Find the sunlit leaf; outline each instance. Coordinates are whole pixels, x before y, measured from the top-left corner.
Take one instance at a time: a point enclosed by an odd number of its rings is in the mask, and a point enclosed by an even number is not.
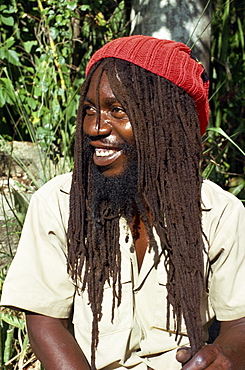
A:
[[[14,65],[18,66],[22,65],[20,63],[18,53],[13,50],[5,50],[5,57],[8,61],[10,63]]]
[[[6,17],[2,15],[0,15],[0,19],[2,23],[8,26],[13,26],[14,24],[14,18],[12,17]]]
[[[23,330],[25,326],[25,322],[24,320],[19,318],[13,314],[6,313],[2,311],[0,311],[0,319],[13,326]]]
[[[213,131],[217,133],[218,133],[226,138],[233,145],[245,156],[245,152],[230,138],[232,137],[230,137],[225,133],[223,129],[219,127],[214,127],[216,128],[212,127],[214,128],[209,128],[209,131]]]

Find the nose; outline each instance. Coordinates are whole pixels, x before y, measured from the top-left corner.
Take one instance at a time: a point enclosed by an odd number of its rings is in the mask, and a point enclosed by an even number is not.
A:
[[[106,112],[101,112],[98,114],[93,116],[91,120],[90,119],[88,123],[85,118],[84,125],[84,129],[85,133],[92,137],[101,136],[109,136],[112,130],[112,126]]]

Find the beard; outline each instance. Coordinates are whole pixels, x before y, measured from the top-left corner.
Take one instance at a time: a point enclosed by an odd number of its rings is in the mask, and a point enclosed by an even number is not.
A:
[[[122,174],[112,177],[106,177],[97,165],[95,165],[92,158],[93,154],[91,147],[87,144],[85,156],[90,163],[91,175],[87,182],[91,190],[89,191],[92,195],[88,201],[90,204],[89,209],[91,206],[92,216],[97,224],[103,222],[103,218],[117,217],[124,216],[130,222],[135,206],[139,201],[138,185],[137,154],[135,146],[124,145],[124,152],[128,159],[127,164]]]
[[[106,207],[112,214],[124,216],[128,219],[131,218],[134,206],[138,193],[138,188],[137,186],[138,180],[137,161],[133,159],[134,155],[128,163],[122,174],[119,176],[111,177],[107,177],[99,170],[97,166],[93,163],[92,168],[92,181],[94,188],[94,192],[93,207],[94,211],[101,209]],[[130,153],[132,150],[130,147]]]

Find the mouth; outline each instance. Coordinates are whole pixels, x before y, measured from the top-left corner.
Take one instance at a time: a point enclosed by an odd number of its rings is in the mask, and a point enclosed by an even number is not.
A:
[[[114,162],[116,160],[122,155],[123,151],[122,149],[112,148],[100,148],[96,147],[94,151],[93,160],[96,165],[101,166],[107,166]]]

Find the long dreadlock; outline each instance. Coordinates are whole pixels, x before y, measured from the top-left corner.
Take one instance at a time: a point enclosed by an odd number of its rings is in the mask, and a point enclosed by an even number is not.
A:
[[[176,334],[179,332],[183,315],[193,353],[200,349],[203,344],[200,308],[203,285],[203,249],[201,219],[201,179],[199,175],[199,165],[201,157],[201,143],[198,118],[194,101],[185,91],[171,82],[129,62],[114,58],[106,58],[95,65],[90,72],[83,86],[78,114],[75,149],[75,163],[70,198],[70,215],[68,229],[68,271],[76,283],[82,282],[82,291],[87,287],[93,317],[91,353],[91,367],[95,370],[95,352],[98,342],[98,324],[102,315],[103,288],[106,281],[112,282],[113,292],[112,313],[116,302],[119,306],[121,299],[120,270],[121,261],[119,239],[119,221],[121,214],[120,209],[112,209],[105,200],[96,216],[93,207],[94,188],[91,178],[91,158],[85,149],[86,143],[83,136],[83,121],[84,117],[83,104],[93,73],[99,63],[106,73],[114,94],[127,113],[133,129],[137,154],[138,168],[138,198],[143,199],[151,214],[151,224],[141,201],[136,200],[142,219],[146,225],[151,247],[156,243],[151,229],[154,226],[160,238],[168,277],[167,286],[167,329],[169,329],[170,307],[172,306],[177,325]]]

